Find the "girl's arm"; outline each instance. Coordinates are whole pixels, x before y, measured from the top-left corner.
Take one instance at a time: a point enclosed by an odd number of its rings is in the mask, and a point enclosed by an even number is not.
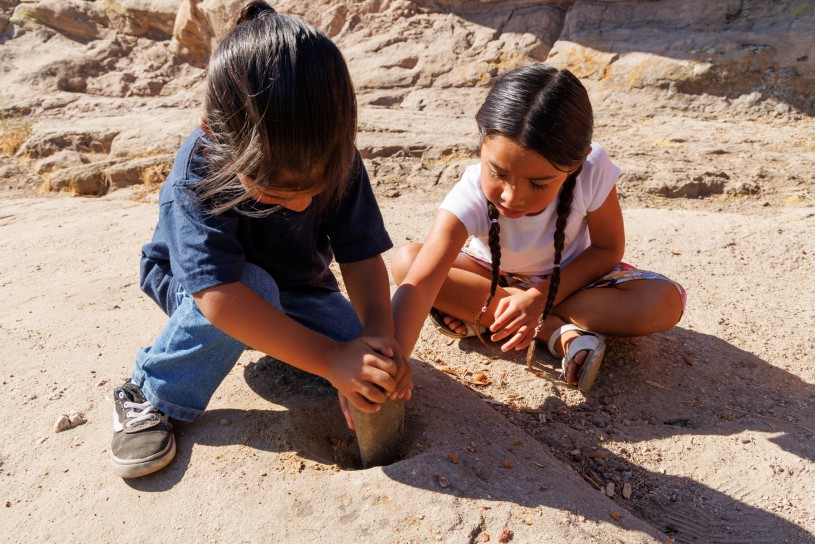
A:
[[[623,219],[616,192],[613,187],[606,199],[600,207],[586,216],[591,245],[561,271],[561,279],[554,304],[558,304],[577,291],[608,272],[622,260],[625,247],[625,240]],[[496,319],[490,327],[493,341],[509,340],[501,346],[502,351],[526,348],[533,339],[532,333],[545,304],[548,294],[549,280],[519,294],[502,299],[496,308]],[[516,333],[522,325],[526,325],[525,332]]]
[[[612,270],[618,264],[622,261],[625,248],[625,238],[623,218],[615,185],[603,203],[596,211],[588,212],[586,216],[591,245],[587,248],[567,266],[563,268],[561,275],[561,283],[556,297],[555,304],[560,302],[578,290]]]
[[[440,210],[432,226],[431,231],[407,273],[406,277],[395,293],[392,301],[397,342],[401,346],[406,357],[410,355],[419,336],[423,324],[449,272],[468,236],[465,226],[455,215],[446,210]]]
[[[409,398],[412,390],[411,369],[398,344],[394,338],[394,326],[390,295],[390,285],[386,266],[381,254],[365,260],[340,264],[340,268],[348,295],[363,326],[361,337],[375,349],[387,357],[391,357],[397,365],[397,373],[393,375],[397,385],[397,389],[390,398]],[[377,348],[370,344],[370,338],[376,338],[383,347]]]
[[[301,325],[272,306],[250,288],[239,282],[214,286],[194,294],[193,298],[203,314],[213,325],[234,338],[253,348],[308,372],[326,378],[359,409],[366,412],[376,411],[379,407],[366,402],[366,398],[375,403],[383,403],[387,398],[387,394],[395,391],[396,383],[392,376],[397,374],[396,364],[391,360],[380,355],[366,343],[358,340],[345,343],[337,342]]]

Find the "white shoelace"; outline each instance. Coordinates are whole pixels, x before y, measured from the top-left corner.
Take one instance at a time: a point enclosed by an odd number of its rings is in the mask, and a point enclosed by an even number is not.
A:
[[[125,426],[129,427],[140,422],[160,417],[158,411],[148,400],[143,403],[136,403],[127,401],[123,403],[123,407],[127,409],[130,408],[132,409],[125,414],[128,420]]]

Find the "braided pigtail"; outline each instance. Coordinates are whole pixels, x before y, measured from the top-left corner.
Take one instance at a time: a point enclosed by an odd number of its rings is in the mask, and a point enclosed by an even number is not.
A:
[[[480,331],[480,322],[496,292],[500,276],[500,262],[501,258],[500,239],[500,226],[498,221],[499,213],[496,207],[493,203],[488,201],[488,215],[490,222],[488,237],[488,242],[491,255],[491,283],[488,296],[475,320],[475,327],[476,333],[480,341],[485,345],[487,345]]]
[[[546,303],[534,332],[535,337],[530,344],[527,353],[527,370],[533,370],[532,362],[536,345],[536,339],[545,321],[551,313],[560,283],[561,259],[565,243],[565,232],[567,220],[570,212],[577,177],[581,169],[579,169],[569,175],[561,189],[558,197],[556,227],[554,235],[554,267],[549,278],[550,282]]]

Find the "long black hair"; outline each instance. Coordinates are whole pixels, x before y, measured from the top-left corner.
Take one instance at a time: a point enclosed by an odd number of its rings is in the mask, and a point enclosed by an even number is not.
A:
[[[222,212],[252,198],[237,178],[237,173],[253,180],[252,189],[303,190],[321,188],[322,192],[317,200],[324,207],[334,203],[343,193],[356,156],[357,105],[351,78],[341,53],[328,37],[299,18],[278,13],[264,1],[256,0],[244,5],[234,27],[221,42],[211,57],[207,73],[205,117],[210,138],[204,146],[210,174],[203,182],[200,193],[213,202],[213,212]],[[304,176],[301,184],[283,187],[277,180],[281,174]]]
[[[513,70],[499,79],[491,89],[476,115],[481,141],[494,136],[501,136],[537,153],[561,171],[570,172],[560,190],[557,199],[557,216],[554,238],[555,252],[547,299],[534,334],[538,334],[542,325],[551,312],[560,282],[560,265],[565,242],[565,228],[570,211],[577,177],[590,150],[593,131],[593,111],[586,89],[572,73],[543,64],[537,64]],[[491,284],[489,294],[475,322],[477,332],[480,328],[480,321],[495,294],[500,277],[500,231],[497,208],[488,201],[488,214],[490,221],[488,240],[491,253]],[[532,340],[527,355],[527,365],[531,370],[536,340]],[[479,331],[478,336],[484,342]]]

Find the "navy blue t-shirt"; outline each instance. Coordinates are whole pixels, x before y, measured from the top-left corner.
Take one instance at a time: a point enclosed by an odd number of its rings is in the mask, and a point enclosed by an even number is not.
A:
[[[378,255],[392,247],[365,168],[358,153],[348,181],[346,192],[339,203],[319,216],[316,201],[301,213],[280,209],[262,218],[246,216],[233,210],[214,216],[195,190],[196,185],[208,174],[206,161],[201,153],[201,144],[206,135],[198,127],[183,143],[177,155],[172,169],[159,194],[159,219],[152,240],[142,248],[141,270],[142,286],[146,293],[162,304],[149,278],[172,276],[190,294],[221,284],[239,281],[244,262],[251,262],[268,272],[275,280],[281,290],[291,290],[300,287],[322,288],[338,291],[337,281],[328,267],[334,257],[340,264],[364,260]]]

